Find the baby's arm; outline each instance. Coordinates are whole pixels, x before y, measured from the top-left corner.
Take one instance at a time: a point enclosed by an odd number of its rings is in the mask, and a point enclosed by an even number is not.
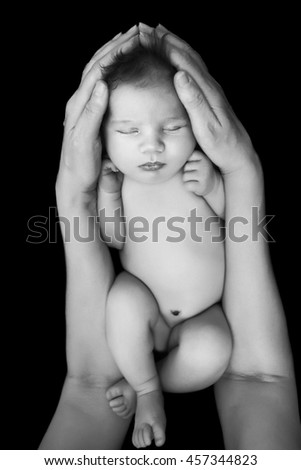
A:
[[[183,181],[186,188],[197,195],[203,197],[212,209],[219,217],[224,218],[225,204],[224,186],[222,177],[218,169],[216,168],[205,154],[198,150],[193,152],[184,167],[183,177]]]
[[[103,240],[111,247],[119,249],[122,249],[125,237],[125,225],[123,222],[123,208],[121,194],[121,189],[123,176],[109,159],[105,159],[102,164],[102,166],[98,189],[98,213],[100,220],[101,235]]]

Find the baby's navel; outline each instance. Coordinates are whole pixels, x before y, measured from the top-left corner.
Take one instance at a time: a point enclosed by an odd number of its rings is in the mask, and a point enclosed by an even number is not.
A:
[[[181,313],[180,312],[179,310],[172,310],[170,311],[172,315],[177,316]]]

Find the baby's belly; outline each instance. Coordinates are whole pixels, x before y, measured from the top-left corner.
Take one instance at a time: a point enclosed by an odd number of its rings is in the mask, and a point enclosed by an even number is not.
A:
[[[211,237],[207,232],[202,241],[193,241],[189,238],[179,242],[164,241],[156,242],[149,240],[138,243],[128,239],[121,253],[121,259],[124,269],[137,277],[147,285],[157,300],[159,308],[167,323],[172,326],[203,311],[221,299],[224,281],[224,248],[221,242],[212,242]]]

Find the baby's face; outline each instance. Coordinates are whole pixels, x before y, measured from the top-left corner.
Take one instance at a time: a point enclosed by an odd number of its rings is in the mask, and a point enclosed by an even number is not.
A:
[[[104,133],[106,148],[109,157],[119,170],[127,176],[139,182],[152,183],[158,183],[166,181],[179,172],[195,148],[196,142],[191,129],[189,118],[172,85],[163,85],[150,88],[139,88],[132,85],[122,84],[112,91],[110,97],[108,117],[104,125]]]

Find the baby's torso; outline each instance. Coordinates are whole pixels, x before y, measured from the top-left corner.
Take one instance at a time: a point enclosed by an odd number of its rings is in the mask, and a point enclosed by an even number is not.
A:
[[[189,192],[185,189],[180,175],[161,185],[142,185],[127,178],[124,179],[122,191],[123,208],[126,219],[126,241],[121,254],[121,260],[123,268],[143,281],[153,293],[157,301],[161,312],[167,323],[171,326],[199,313],[220,300],[224,281],[224,247],[222,242],[221,223],[204,199]]]

